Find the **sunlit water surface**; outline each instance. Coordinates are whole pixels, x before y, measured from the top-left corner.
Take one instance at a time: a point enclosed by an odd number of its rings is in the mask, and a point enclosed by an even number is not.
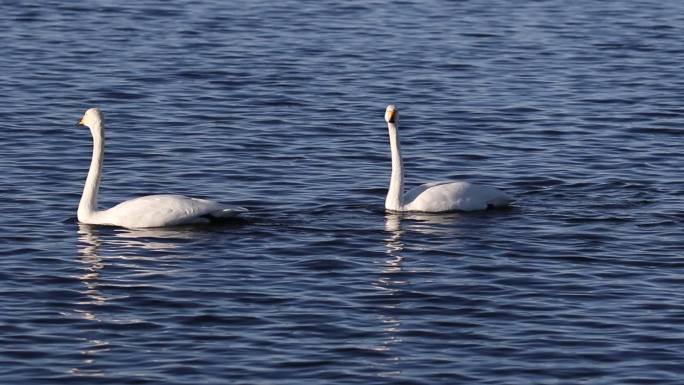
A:
[[[681,384],[684,377],[684,186],[682,164],[684,125],[684,3],[676,0],[612,1],[349,1],[139,1],[125,5],[104,0],[91,2],[26,1],[0,4],[0,82],[3,91],[0,121],[0,383],[15,384]],[[109,126],[100,203],[103,208],[141,194],[171,192],[215,199],[251,209],[245,220],[220,227],[132,230],[79,225],[74,217],[90,158],[91,144],[87,129],[74,126],[86,107],[101,106]],[[502,188],[517,199],[512,209],[469,214],[391,216],[382,209],[391,165],[383,109],[389,102],[399,105],[408,188],[424,181],[461,178]]]

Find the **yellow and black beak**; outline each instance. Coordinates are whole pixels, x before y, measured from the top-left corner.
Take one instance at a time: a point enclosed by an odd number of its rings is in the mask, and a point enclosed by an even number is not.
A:
[[[85,125],[83,121],[83,117],[76,125],[76,126],[80,126]]]
[[[396,121],[396,110],[390,110],[388,111],[387,112],[387,121],[390,123],[395,123]]]

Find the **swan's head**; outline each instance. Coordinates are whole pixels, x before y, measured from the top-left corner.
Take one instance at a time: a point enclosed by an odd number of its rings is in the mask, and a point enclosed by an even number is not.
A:
[[[396,107],[396,106],[391,104],[386,107],[385,116],[385,120],[387,123],[391,123],[396,124],[398,121],[398,111]]]
[[[102,135],[103,120],[103,116],[99,108],[94,107],[88,109],[84,114],[80,121],[79,121],[78,125],[84,125],[90,128],[91,132],[94,136],[97,134]]]

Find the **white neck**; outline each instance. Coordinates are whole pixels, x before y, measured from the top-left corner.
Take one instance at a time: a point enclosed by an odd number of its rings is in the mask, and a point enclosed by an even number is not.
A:
[[[95,129],[91,129],[93,136],[93,153],[91,163],[84,187],[82,196],[79,205],[77,214],[79,222],[86,222],[97,212],[97,202],[103,158],[104,148],[104,137],[102,127],[95,127]]]
[[[403,180],[403,164],[401,154],[401,150],[398,136],[397,125],[394,123],[388,123],[392,163],[392,168],[391,177],[385,204],[385,208],[389,210],[401,211],[403,204],[404,185]]]

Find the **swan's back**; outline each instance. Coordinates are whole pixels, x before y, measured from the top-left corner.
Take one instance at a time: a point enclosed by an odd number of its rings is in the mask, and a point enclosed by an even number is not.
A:
[[[407,192],[404,197],[404,209],[410,211],[438,212],[455,211],[467,211],[482,210],[492,207],[498,207],[505,206],[511,203],[512,199],[501,190],[491,187],[478,185],[463,181],[445,181],[441,182],[433,182],[421,185]]]
[[[212,218],[225,218],[234,216],[243,210],[238,208],[232,209],[213,201],[188,197],[180,195],[161,194],[140,197],[123,202],[109,209],[98,213],[97,221],[101,224],[106,224],[133,228],[160,227],[208,222]]]

